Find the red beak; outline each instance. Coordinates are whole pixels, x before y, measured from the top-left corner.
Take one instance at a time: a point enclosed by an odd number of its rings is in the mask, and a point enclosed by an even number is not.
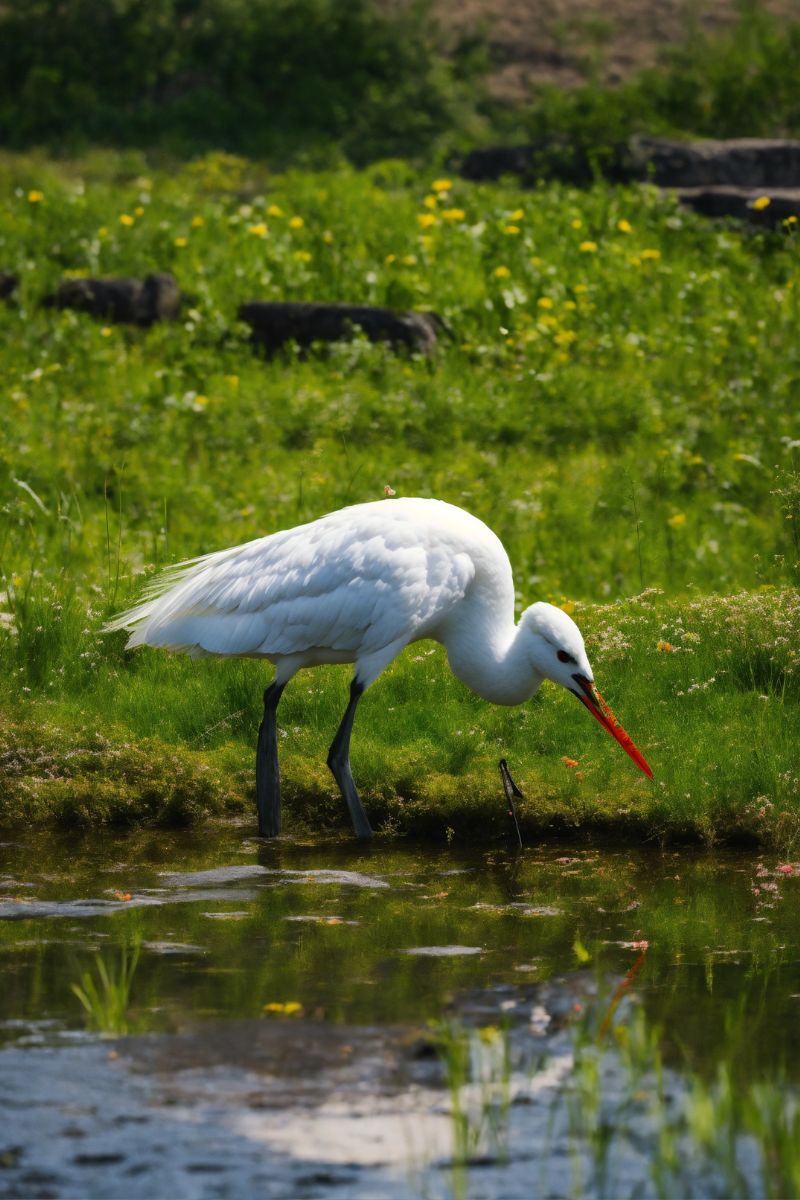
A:
[[[616,719],[609,707],[594,686],[584,676],[577,675],[573,676],[581,688],[581,692],[573,692],[587,709],[620,745],[648,778],[653,778],[653,771],[628,734]]]

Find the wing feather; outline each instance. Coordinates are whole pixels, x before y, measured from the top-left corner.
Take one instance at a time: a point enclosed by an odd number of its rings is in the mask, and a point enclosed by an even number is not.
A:
[[[314,522],[181,563],[158,576],[144,590],[142,602],[113,619],[105,628],[130,630],[129,647],[154,644],[197,654],[294,655],[321,648],[357,655],[370,654],[399,641],[411,641],[423,633],[463,597],[475,573],[472,562],[433,521],[409,520],[408,510],[382,501],[342,510]]]

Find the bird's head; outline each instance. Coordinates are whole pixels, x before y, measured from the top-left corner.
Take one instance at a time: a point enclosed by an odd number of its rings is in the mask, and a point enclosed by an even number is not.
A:
[[[593,671],[587,657],[583,638],[575,622],[561,609],[541,601],[526,609],[523,620],[532,641],[532,664],[538,673],[572,692],[587,709],[616,740],[645,774],[652,779],[652,770],[595,688]]]

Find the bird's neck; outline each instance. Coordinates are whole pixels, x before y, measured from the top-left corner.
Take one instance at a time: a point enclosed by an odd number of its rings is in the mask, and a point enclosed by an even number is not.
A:
[[[543,677],[532,665],[529,653],[528,637],[521,625],[515,625],[510,616],[506,622],[497,623],[496,618],[479,631],[474,624],[450,630],[445,644],[451,669],[463,683],[482,698],[493,703],[508,705],[516,705],[530,698],[541,684]]]

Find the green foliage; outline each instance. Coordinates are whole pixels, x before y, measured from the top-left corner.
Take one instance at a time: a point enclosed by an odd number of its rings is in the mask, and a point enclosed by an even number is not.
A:
[[[728,33],[714,36],[693,28],[683,43],[664,50],[659,66],[641,72],[613,90],[594,83],[568,90],[547,86],[539,88],[524,114],[499,111],[493,114],[495,122],[518,140],[520,123],[533,140],[553,141],[542,162],[584,178],[588,168],[613,170],[620,165],[623,146],[634,133],[681,134],[710,137],[793,136],[800,134],[800,98],[796,84],[796,66],[800,52],[800,23],[772,15],[754,0],[744,0],[739,6],[739,20]]]
[[[2,812],[104,821],[188,819],[251,803],[253,744],[265,674],[260,664],[123,654],[124,637],[100,635],[102,621],[134,598],[154,568],[313,518],[345,504],[380,498],[387,483],[401,495],[437,495],[486,519],[508,547],[522,603],[549,598],[577,615],[602,687],[657,771],[651,786],[567,697],[547,688],[533,704],[511,712],[484,705],[453,680],[435,647],[413,647],[360,710],[353,765],[377,825],[458,839],[503,826],[496,761],[505,753],[527,796],[521,814],[527,835],[579,825],[709,839],[732,833],[788,846],[796,835],[797,644],[795,485],[799,364],[796,227],[768,236],[710,225],[646,188],[542,186],[531,194],[422,176],[401,162],[273,177],[247,160],[213,154],[167,174],[137,155],[98,153],[62,167],[35,156],[0,160],[0,261],[22,276],[18,300],[0,308],[5,403],[0,408],[0,691],[36,747],[55,737],[60,762],[39,773],[29,759]],[[265,361],[252,351],[236,318],[237,303],[254,298],[328,299],[434,308],[454,330],[431,358],[397,355],[363,340]],[[346,703],[346,673],[331,669],[297,679],[281,703],[286,794],[296,819],[337,821],[342,810],[324,763],[327,744]],[[40,297],[65,274],[142,274],[172,268],[190,298],[179,322],[142,331],[40,307]],[[100,743],[85,770],[65,772],[66,752],[97,733],[123,752],[105,776]],[[220,775],[193,774],[188,764],[210,755]],[[168,770],[173,746],[187,747],[183,775]],[[579,759],[582,780],[560,760]]]
[[[140,940],[134,940],[133,944],[122,947],[117,966],[112,965],[102,954],[98,956],[95,966],[95,974],[88,970],[82,974],[79,983],[72,983],[71,989],[83,1008],[88,1028],[109,1035],[124,1035],[130,1032],[130,1021],[129,1012],[131,991],[141,949]]]
[[[480,55],[466,43],[447,58],[425,0],[388,12],[372,0],[195,0],[119,1],[98,5],[91,0],[12,0],[0,13],[0,136],[6,145],[158,145],[183,152],[205,147],[226,147],[247,153],[295,158],[309,153],[326,160],[342,149],[359,161],[394,153],[419,153],[461,120],[461,110],[476,81]]]

